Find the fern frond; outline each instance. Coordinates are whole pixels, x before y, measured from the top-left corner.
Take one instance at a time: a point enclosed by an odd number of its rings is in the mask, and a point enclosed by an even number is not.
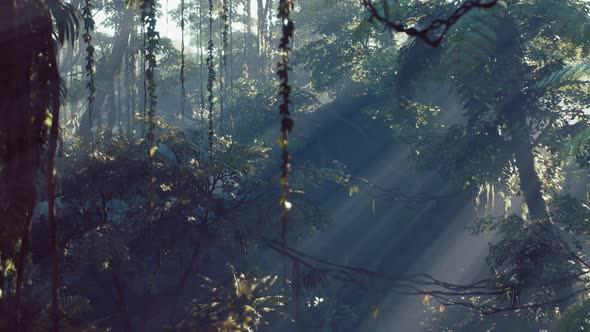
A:
[[[495,8],[490,10],[475,10],[466,15],[458,22],[444,44],[441,60],[441,64],[443,68],[443,79],[454,77],[460,80],[469,79],[475,73],[482,70],[482,66],[486,65],[497,50],[497,37],[501,27],[501,19],[503,14],[500,8]]]
[[[67,318],[72,319],[78,318],[83,315],[91,311],[92,309],[91,305],[89,300],[80,296],[63,296],[60,301],[62,311]]]
[[[589,127],[582,130],[577,134],[569,141],[565,145],[563,149],[563,153],[567,156],[571,156],[580,154],[584,148],[590,141],[590,127]]]
[[[536,82],[535,88],[540,89],[555,88],[574,83],[588,82],[588,78],[590,75],[590,64],[581,63],[573,66],[569,66],[555,71],[545,76]]]

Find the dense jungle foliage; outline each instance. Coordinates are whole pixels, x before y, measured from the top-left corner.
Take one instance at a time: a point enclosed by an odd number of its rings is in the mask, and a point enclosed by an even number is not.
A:
[[[590,330],[590,148],[590,4],[584,0],[164,0],[0,0],[0,246],[0,331],[298,331],[531,331],[566,332]]]

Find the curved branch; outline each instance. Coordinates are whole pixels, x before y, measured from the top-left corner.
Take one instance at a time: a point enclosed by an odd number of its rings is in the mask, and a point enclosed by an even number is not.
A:
[[[385,16],[381,15],[375,7],[372,0],[361,0],[362,5],[368,10],[371,16],[369,20],[375,19],[381,23],[385,24],[389,28],[397,32],[401,32],[406,34],[409,36],[417,37],[433,47],[439,46],[442,41],[444,36],[453,24],[457,23],[458,19],[474,8],[492,8],[499,0],[492,0],[488,1],[482,0],[467,0],[446,19],[437,19],[431,22],[425,29],[419,30],[413,27],[409,28],[403,23],[391,21],[390,19]],[[438,36],[433,38],[429,35],[440,29],[443,29]]]
[[[479,304],[468,301],[471,296],[482,296],[492,299],[516,291],[509,286],[497,285],[495,279],[484,279],[468,284],[454,284],[439,280],[425,273],[420,273],[404,275],[393,275],[372,271],[367,269],[336,264],[320,258],[314,257],[292,248],[284,246],[282,242],[271,240],[263,240],[268,247],[302,266],[334,279],[352,283],[364,289],[368,288],[361,278],[381,279],[391,283],[391,292],[402,295],[422,295],[431,297],[441,304],[448,306],[452,305],[465,307],[476,310],[485,315],[489,315],[504,312],[539,308],[564,302],[578,295],[590,290],[590,286],[586,286],[571,292],[561,297],[539,302],[531,302],[520,305],[514,301],[509,305]]]

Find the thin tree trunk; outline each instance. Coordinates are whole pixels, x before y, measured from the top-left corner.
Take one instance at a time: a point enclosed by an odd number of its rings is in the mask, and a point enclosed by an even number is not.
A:
[[[122,121],[123,107],[122,102],[123,80],[123,76],[125,75],[120,75],[116,85],[117,87],[116,91],[117,99],[116,97],[117,103],[117,108],[116,106],[117,112],[116,121],[117,131],[122,133]]]

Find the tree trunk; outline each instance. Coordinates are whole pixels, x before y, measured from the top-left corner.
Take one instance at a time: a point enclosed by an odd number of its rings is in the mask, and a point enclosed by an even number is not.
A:
[[[10,301],[6,308],[7,314],[0,312],[3,317],[9,317],[11,330],[19,331],[20,298],[23,279],[24,266],[28,258],[28,243],[31,219],[35,203],[35,188],[36,172],[40,162],[39,153],[41,147],[38,141],[38,134],[35,130],[40,130],[38,118],[39,114],[35,114],[29,103],[31,91],[30,80],[33,46],[31,41],[33,36],[30,19],[27,14],[24,1],[0,1],[0,29],[4,38],[0,38],[0,49],[6,51],[0,53],[0,62],[4,67],[4,71],[0,78],[0,114],[2,118],[0,125],[0,190],[0,231],[3,248],[3,259],[11,259],[16,262],[16,287],[14,298],[10,292],[6,295]]]
[[[59,120],[59,75],[57,71],[57,56],[54,48],[53,29],[49,11],[45,3],[37,4],[20,0],[0,2],[0,29],[5,37],[0,39],[0,49],[11,51],[0,53],[0,61],[5,67],[4,75],[0,76],[0,117],[0,190],[0,229],[3,258],[16,262],[16,279],[14,297],[10,290],[6,296],[9,303],[0,313],[9,319],[9,331],[21,331],[25,322],[21,305],[21,292],[26,272],[25,265],[29,262],[31,221],[36,199],[36,176],[40,165],[44,142],[46,110],[52,110],[54,115],[50,146],[55,153],[57,124]],[[53,295],[53,331],[57,330],[57,298]],[[56,289],[55,274],[53,288]]]
[[[548,210],[542,195],[542,184],[534,166],[534,147],[531,137],[531,129],[527,123],[527,110],[535,102],[527,100],[527,96],[523,91],[522,82],[516,80],[520,79],[524,67],[522,60],[524,56],[519,37],[519,30],[511,15],[506,14],[502,22],[503,28],[498,36],[497,44],[502,54],[496,60],[497,70],[502,71],[503,76],[515,78],[505,82],[505,89],[509,94],[505,98],[500,110],[511,137],[511,151],[514,156],[515,163],[519,171],[521,187],[529,212],[530,217],[537,220],[547,218]]]
[[[530,217],[537,220],[546,218],[548,215],[547,207],[542,195],[542,184],[534,166],[534,147],[532,143],[529,127],[526,122],[526,97],[521,93],[517,93],[507,104],[503,112],[506,123],[510,131],[511,137],[512,147],[515,163],[519,171],[521,187],[529,212]]]

